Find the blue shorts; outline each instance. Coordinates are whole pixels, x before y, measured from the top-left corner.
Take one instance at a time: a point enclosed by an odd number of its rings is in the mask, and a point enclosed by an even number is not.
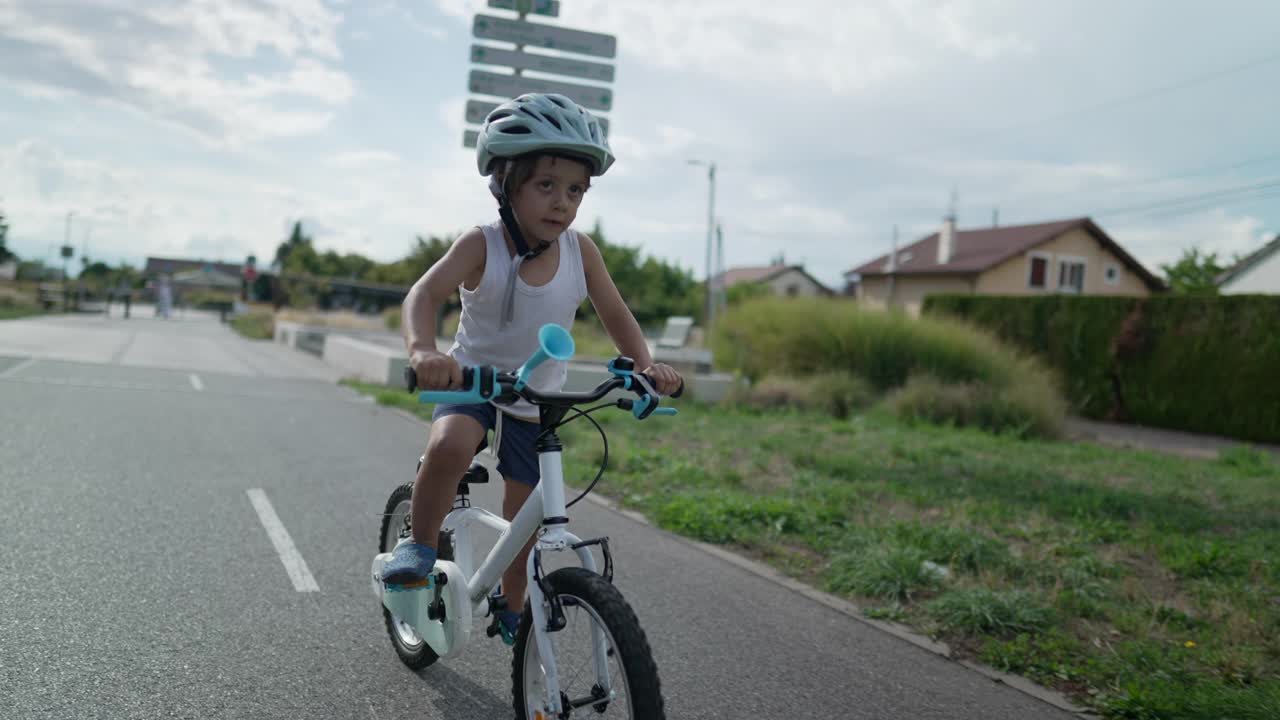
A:
[[[536,486],[541,478],[536,449],[536,441],[541,429],[540,423],[519,419],[507,414],[503,419],[503,429],[501,442],[498,452],[498,471],[506,477],[531,487]],[[498,408],[490,403],[477,404],[438,404],[433,412],[432,421],[452,415],[463,415],[473,418],[487,431],[495,429]],[[480,448],[488,447],[487,435]]]

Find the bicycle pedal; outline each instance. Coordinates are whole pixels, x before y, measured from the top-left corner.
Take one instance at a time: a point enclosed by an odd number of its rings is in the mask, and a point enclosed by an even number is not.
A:
[[[434,577],[428,576],[428,577],[404,583],[384,583],[385,590],[389,592],[398,592],[430,589],[435,586],[436,582]]]

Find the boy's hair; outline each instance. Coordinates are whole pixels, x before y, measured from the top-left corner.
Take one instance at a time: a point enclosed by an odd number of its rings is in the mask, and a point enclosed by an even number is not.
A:
[[[499,179],[504,194],[509,198],[514,197],[515,192],[532,177],[540,158],[546,156],[558,159],[567,160],[582,164],[587,168],[588,179],[586,185],[590,187],[590,164],[580,158],[565,154],[533,152],[518,156],[507,161],[501,159],[495,160],[495,174]]]

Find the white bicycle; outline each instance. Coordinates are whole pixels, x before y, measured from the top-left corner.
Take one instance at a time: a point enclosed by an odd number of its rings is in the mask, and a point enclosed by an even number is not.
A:
[[[501,440],[501,414],[491,448],[479,453],[460,484],[453,508],[442,524],[435,567],[425,586],[407,588],[382,583],[382,569],[397,544],[409,539],[412,482],[397,488],[389,497],[381,524],[379,551],[372,564],[372,587],[382,602],[385,623],[395,650],[404,664],[416,669],[459,655],[469,643],[481,618],[491,616],[487,635],[497,634],[497,609],[493,594],[505,570],[536,532],[539,538],[528,558],[528,596],[515,640],[512,668],[514,708],[517,720],[569,719],[574,712],[651,720],[665,718],[659,678],[645,634],[629,604],[613,584],[613,563],[607,537],[583,540],[568,531],[567,509],[593,488],[607,465],[607,437],[601,471],[578,499],[566,504],[562,468],[562,446],[555,430],[570,420],[585,417],[604,433],[588,414],[611,406],[631,411],[637,419],[677,413],[674,409],[659,407],[659,395],[628,358],[618,357],[608,364],[612,376],[588,393],[539,393],[525,383],[533,369],[547,359],[568,360],[575,352],[572,337],[559,325],[547,325],[539,332],[540,349],[514,374],[487,367],[465,368],[463,391],[424,391],[418,395],[421,402],[508,404],[522,398],[539,407],[542,427],[537,443],[540,484],[510,522],[469,502],[469,484],[484,483],[496,468],[496,449]],[[474,563],[473,530],[484,526],[502,534],[477,568]],[[574,551],[581,567],[565,567],[546,574],[543,569],[542,553]],[[594,403],[619,390],[635,394],[583,411],[576,406]],[[605,568],[600,572],[591,548],[599,546]],[[417,387],[411,367],[405,371],[409,391]]]

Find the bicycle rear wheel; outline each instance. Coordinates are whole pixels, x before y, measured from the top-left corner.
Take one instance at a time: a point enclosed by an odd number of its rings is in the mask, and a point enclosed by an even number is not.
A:
[[[412,626],[395,616],[384,606],[382,610],[385,625],[397,655],[406,666],[415,669],[427,667],[438,660],[438,656],[420,636]],[[401,538],[409,536],[412,526],[410,511],[413,483],[407,483],[395,489],[389,498],[383,513],[379,539],[379,553],[390,553]],[[453,560],[452,536],[442,531],[438,539],[438,558],[448,560]]]
[[[558,671],[562,706],[568,711],[561,716],[628,718],[635,720],[665,720],[664,703],[657,671],[647,640],[636,616],[619,591],[600,575],[577,567],[559,569],[545,578],[563,606],[566,622],[565,629],[549,634]],[[551,720],[551,716],[542,712],[545,683],[541,660],[532,629],[532,611],[527,601],[513,651],[513,702],[517,720]],[[595,629],[603,630],[605,652],[601,669],[596,667]],[[608,692],[599,683],[600,669],[606,670]]]

